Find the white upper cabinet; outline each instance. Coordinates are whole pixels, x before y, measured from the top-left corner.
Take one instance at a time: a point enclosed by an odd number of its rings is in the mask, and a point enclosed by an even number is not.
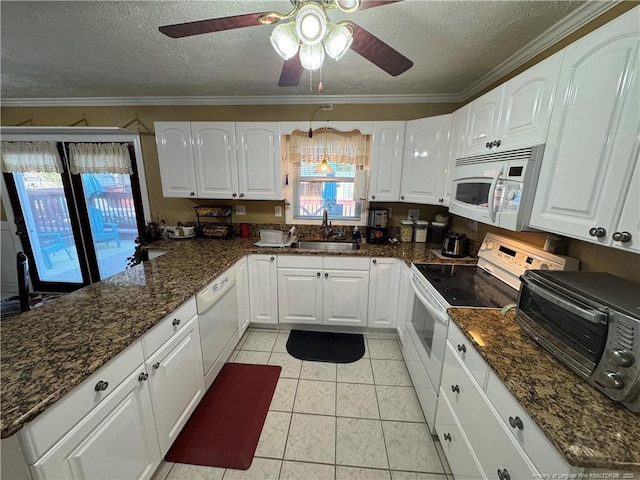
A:
[[[282,200],[283,196],[281,175],[280,134],[279,123],[271,122],[248,122],[235,124],[238,149],[238,197],[250,200]]]
[[[640,254],[640,161],[636,160],[634,173],[631,177],[630,185],[625,200],[618,225],[612,236],[613,246],[619,248],[635,252]]]
[[[449,133],[451,118],[451,114],[450,114],[409,121],[406,124],[400,196],[401,201],[412,203],[433,204],[444,204],[445,180],[445,173],[448,167],[449,155]]]
[[[283,199],[282,188],[280,154],[280,134],[279,123],[267,122],[236,123],[230,122],[155,122],[156,140],[163,192],[164,197],[265,200],[279,200]]]
[[[562,58],[562,53],[558,53],[529,69],[470,103],[467,135],[465,143],[464,156],[470,156],[498,151],[502,151],[544,143],[547,135]]]
[[[450,136],[449,157],[444,177],[444,205],[448,206],[450,202],[452,191],[452,174],[455,167],[456,159],[461,158],[463,155],[467,131],[469,109],[468,104],[453,113],[451,117]]]
[[[158,155],[158,159],[161,175],[161,182],[164,197],[196,198],[196,179],[191,138],[191,128],[189,122],[154,122]]]
[[[198,198],[234,198],[233,194],[238,192],[238,183],[235,128],[233,122],[193,122],[191,126],[196,177],[195,178]]]
[[[402,168],[403,150],[405,131],[405,121],[389,121],[387,122],[374,122],[374,126],[371,157],[371,164],[368,200],[373,201],[399,202]]]
[[[640,33],[638,15],[640,9],[636,8],[566,48],[558,88],[558,98],[553,113],[530,223],[533,227],[600,244],[638,251],[638,174],[631,180],[638,162],[640,121],[640,87],[638,79]],[[625,242],[614,240],[613,235],[626,231],[633,237]]]

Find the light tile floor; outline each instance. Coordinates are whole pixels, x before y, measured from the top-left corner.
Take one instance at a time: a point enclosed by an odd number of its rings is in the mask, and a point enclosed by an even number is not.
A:
[[[250,328],[243,337],[229,360],[235,362],[281,365],[282,369],[251,467],[245,471],[164,462],[156,472],[153,480],[352,480],[452,480],[451,471],[438,441],[430,434],[405,365],[397,337],[392,334],[366,334],[366,351],[363,358],[351,364],[335,364],[301,361],[286,352],[287,330],[265,330]]]

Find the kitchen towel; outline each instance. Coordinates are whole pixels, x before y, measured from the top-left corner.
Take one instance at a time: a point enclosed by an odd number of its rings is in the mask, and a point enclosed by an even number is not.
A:
[[[170,462],[245,470],[250,467],[281,370],[281,366],[258,365],[235,363],[226,363],[164,458]]]
[[[365,352],[364,338],[362,334],[354,334],[292,330],[290,333],[286,346],[288,352],[294,357],[302,360],[323,362],[344,363],[349,363],[354,362],[362,358]]]

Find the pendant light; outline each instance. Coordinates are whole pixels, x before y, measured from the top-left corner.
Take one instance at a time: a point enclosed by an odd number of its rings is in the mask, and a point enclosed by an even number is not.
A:
[[[325,128],[325,138],[324,157],[323,159],[316,169],[314,173],[317,174],[336,174],[327,160],[328,157],[327,152],[328,145],[327,138],[327,128]]]

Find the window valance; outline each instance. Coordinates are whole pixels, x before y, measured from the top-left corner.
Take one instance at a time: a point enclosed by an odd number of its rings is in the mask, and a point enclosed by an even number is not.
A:
[[[2,142],[1,148],[2,166],[2,171],[7,173],[20,172],[50,172],[63,173],[63,165],[57,147],[56,142]]]
[[[303,162],[309,162],[320,163],[325,157],[329,162],[340,163],[349,163],[364,166],[368,165],[369,151],[369,136],[361,134],[358,130],[347,132],[342,132],[332,129],[322,129],[314,131],[313,138],[309,138],[308,132],[295,131],[288,137],[289,149],[289,159],[292,164]]]
[[[87,173],[108,173],[129,174],[133,173],[130,157],[127,144],[115,143],[73,143],[69,145],[70,159],[70,170],[72,174]]]

